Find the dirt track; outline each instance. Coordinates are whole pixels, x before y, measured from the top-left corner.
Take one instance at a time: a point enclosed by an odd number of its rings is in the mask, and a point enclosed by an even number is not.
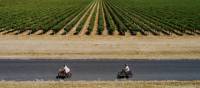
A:
[[[12,35],[7,36],[3,35],[5,36],[0,36],[0,58],[21,58],[19,59],[28,58],[45,58],[49,59],[54,58],[65,59],[63,58],[78,59],[97,59],[104,58],[119,59],[123,58],[128,59],[169,59],[173,58],[182,59],[200,59],[200,37],[198,36],[167,37],[165,36],[159,37],[161,36],[143,36],[145,37],[137,36],[82,36],[35,36],[37,35],[31,36],[18,36]]]

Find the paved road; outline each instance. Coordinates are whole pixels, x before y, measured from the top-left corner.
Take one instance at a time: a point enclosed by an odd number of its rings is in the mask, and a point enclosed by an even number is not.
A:
[[[0,80],[52,80],[56,80],[55,77],[57,75],[57,71],[59,67],[65,64],[68,64],[70,68],[72,68],[73,77],[69,80],[115,80],[117,72],[121,70],[120,69],[124,63],[125,63],[129,64],[131,69],[135,71],[134,77],[130,80],[195,80],[200,79],[200,60],[173,60],[175,61],[167,60],[162,61],[156,60],[150,60],[152,61],[144,60],[0,60]]]

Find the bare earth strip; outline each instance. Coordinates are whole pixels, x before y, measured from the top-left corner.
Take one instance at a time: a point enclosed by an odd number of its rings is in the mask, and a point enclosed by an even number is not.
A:
[[[105,13],[104,13],[104,10],[102,8],[103,22],[104,24],[103,24],[104,25],[104,29],[102,33],[102,35],[107,35],[109,33],[107,32],[107,27],[106,27]],[[104,4],[101,2],[101,4]],[[103,5],[102,5],[103,6]],[[102,7],[103,8],[103,7]]]
[[[38,58],[41,59],[83,59],[126,59],[200,59],[200,36],[144,36],[63,36],[53,35],[55,36],[48,35],[42,36],[44,35],[24,36],[7,35],[0,37],[0,58],[9,59],[17,59],[15,58],[24,59]]]
[[[97,10],[96,14],[95,21],[94,25],[93,30],[91,33],[91,35],[96,35],[97,33],[98,26],[99,14],[99,5],[100,1],[99,1],[97,6]]]
[[[200,81],[17,81],[19,82],[13,81],[0,81],[0,88],[199,88],[200,84]]]
[[[90,14],[87,19],[82,29],[83,30],[81,30],[79,35],[84,35],[86,32],[89,26],[92,15],[93,17],[94,11],[98,3],[98,1],[96,1],[96,2],[90,13]]]
[[[19,32],[19,30],[15,30],[15,31],[9,33],[6,35],[14,35]]]
[[[38,35],[42,33],[43,31],[44,30],[39,30],[33,34],[31,35]]]
[[[95,4],[97,2],[93,2],[93,3],[90,7],[84,14],[80,19],[75,25],[69,32],[67,35],[73,35],[75,33],[76,29],[79,25],[80,23],[84,18],[90,10],[91,8],[92,10],[92,8]]]
[[[28,35],[31,31],[32,30],[27,30],[22,33],[19,35]]]
[[[85,8],[76,16],[68,23],[56,34],[61,35],[65,32],[64,28],[65,28],[69,25],[75,20],[77,19],[79,15],[89,7],[91,6],[91,3]]]
[[[47,30],[49,31],[45,34],[48,35],[49,35],[53,33],[53,30]]]
[[[4,32],[0,32],[0,35],[2,35],[8,31],[6,30],[2,31]]]
[[[117,30],[116,26],[115,25],[115,30],[113,31],[113,35],[118,35],[119,33]]]

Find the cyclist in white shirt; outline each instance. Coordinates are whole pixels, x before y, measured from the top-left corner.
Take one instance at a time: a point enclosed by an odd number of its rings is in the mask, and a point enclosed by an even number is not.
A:
[[[67,67],[67,65],[64,65],[64,69],[66,73],[66,74],[70,72],[70,68]]]
[[[130,70],[129,66],[126,64],[125,64],[124,68],[125,72],[129,72]]]

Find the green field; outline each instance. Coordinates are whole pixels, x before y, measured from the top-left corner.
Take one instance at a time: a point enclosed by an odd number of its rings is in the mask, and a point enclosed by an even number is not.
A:
[[[141,35],[200,35],[200,0],[0,0],[0,35],[136,35],[140,34]]]

